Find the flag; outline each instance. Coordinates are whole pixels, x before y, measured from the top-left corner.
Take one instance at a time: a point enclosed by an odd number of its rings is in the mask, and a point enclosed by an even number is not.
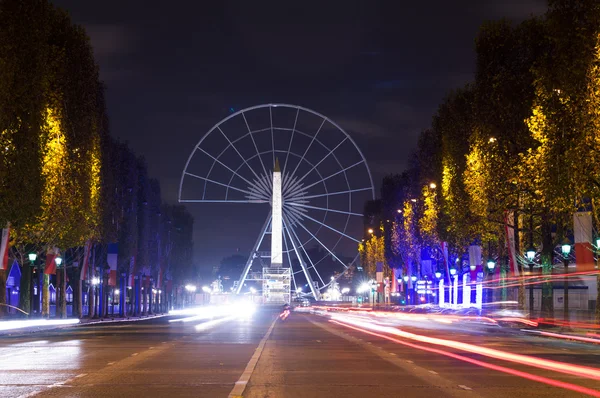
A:
[[[134,286],[135,268],[136,263],[135,265],[136,258],[135,256],[130,256],[129,272],[128,286],[132,287]]]
[[[515,240],[514,215],[513,211],[506,210],[504,213],[505,223],[506,242],[508,247],[509,261],[510,272],[514,275],[519,277],[519,272],[516,255]]]
[[[444,266],[447,277],[450,278],[449,265],[449,260],[448,247],[447,242],[441,242],[441,246],[443,255]]]
[[[88,271],[89,267],[89,260],[91,252],[92,243],[89,240],[85,243],[84,248],[84,254],[81,271],[80,274],[80,280],[86,280],[87,278]]]
[[[8,268],[9,241],[10,235],[10,228],[8,227],[3,229],[2,230],[0,245],[0,270],[7,270]]]
[[[109,267],[109,273],[108,286],[117,286],[117,270],[118,248],[118,243],[112,243],[108,245],[107,260]]]
[[[56,273],[56,264],[55,259],[58,257],[59,251],[57,248],[49,248],[46,253],[46,262],[44,272],[44,274],[49,275],[55,275]]]
[[[573,216],[574,222],[574,247],[577,271],[579,272],[586,271],[590,271],[594,270],[594,256],[592,244],[592,217],[591,212],[582,212],[575,212]]]
[[[158,272],[157,283],[157,288],[162,289],[163,277],[163,266],[164,265],[160,264]]]

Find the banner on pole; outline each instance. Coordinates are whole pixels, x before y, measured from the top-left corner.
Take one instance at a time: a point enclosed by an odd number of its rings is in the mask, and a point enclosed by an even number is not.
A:
[[[505,226],[506,240],[508,248],[509,265],[510,271],[514,276],[519,276],[519,272],[516,254],[515,239],[514,216],[514,212],[512,211],[506,210],[504,214],[505,218]]]
[[[84,254],[81,271],[80,274],[80,280],[86,280],[88,275],[89,263],[90,256],[91,252],[92,243],[89,240],[85,243],[84,248]]]
[[[575,212],[573,216],[574,222],[574,244],[577,272],[590,271],[595,269],[592,241],[592,216],[591,212],[585,212]]]
[[[0,270],[7,270],[8,268],[9,241],[10,235],[10,228],[8,227],[3,229],[2,230],[0,245]]]
[[[44,272],[44,274],[51,275],[55,275],[56,273],[56,264],[55,259],[58,257],[59,251],[57,248],[49,248],[46,254],[46,262]]]
[[[112,243],[108,245],[107,262],[109,266],[109,273],[108,286],[117,286],[117,271],[118,249],[118,243]]]

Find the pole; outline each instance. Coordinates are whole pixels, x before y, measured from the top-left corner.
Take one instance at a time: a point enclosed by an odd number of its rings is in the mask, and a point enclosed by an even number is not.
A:
[[[61,318],[64,319],[67,317],[66,290],[67,291],[66,263],[66,259],[63,263],[62,277],[63,279],[62,283],[61,302]]]
[[[565,322],[569,322],[569,306],[568,293],[569,295],[568,272],[569,260],[566,256],[565,258],[563,258],[565,272],[564,287],[564,311],[563,318]]]
[[[530,318],[534,318],[533,314],[534,308],[534,300],[533,285],[534,284],[530,283],[529,288],[529,304]],[[533,269],[534,265],[532,261],[529,265],[531,277],[533,277]]]

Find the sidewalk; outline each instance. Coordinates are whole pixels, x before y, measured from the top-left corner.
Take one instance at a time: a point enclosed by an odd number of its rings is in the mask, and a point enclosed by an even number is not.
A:
[[[72,327],[76,327],[89,325],[141,321],[163,317],[169,315],[166,313],[161,314],[156,314],[133,317],[129,317],[121,318],[117,317],[95,318],[90,319],[86,318],[79,319],[75,318],[43,320],[38,318],[30,320],[25,319],[0,321],[0,337],[7,336],[25,335],[39,332]],[[10,327],[9,323],[14,324],[14,328],[2,330],[2,327]],[[49,323],[46,325],[43,323]]]

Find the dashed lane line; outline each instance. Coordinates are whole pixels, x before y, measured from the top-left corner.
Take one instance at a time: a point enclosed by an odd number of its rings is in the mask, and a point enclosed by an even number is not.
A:
[[[260,342],[253,355],[247,365],[244,371],[237,382],[235,384],[228,396],[228,398],[237,398],[241,397],[244,391],[260,357],[262,353],[267,340],[270,336],[273,329],[278,318],[275,318],[263,338]]]

